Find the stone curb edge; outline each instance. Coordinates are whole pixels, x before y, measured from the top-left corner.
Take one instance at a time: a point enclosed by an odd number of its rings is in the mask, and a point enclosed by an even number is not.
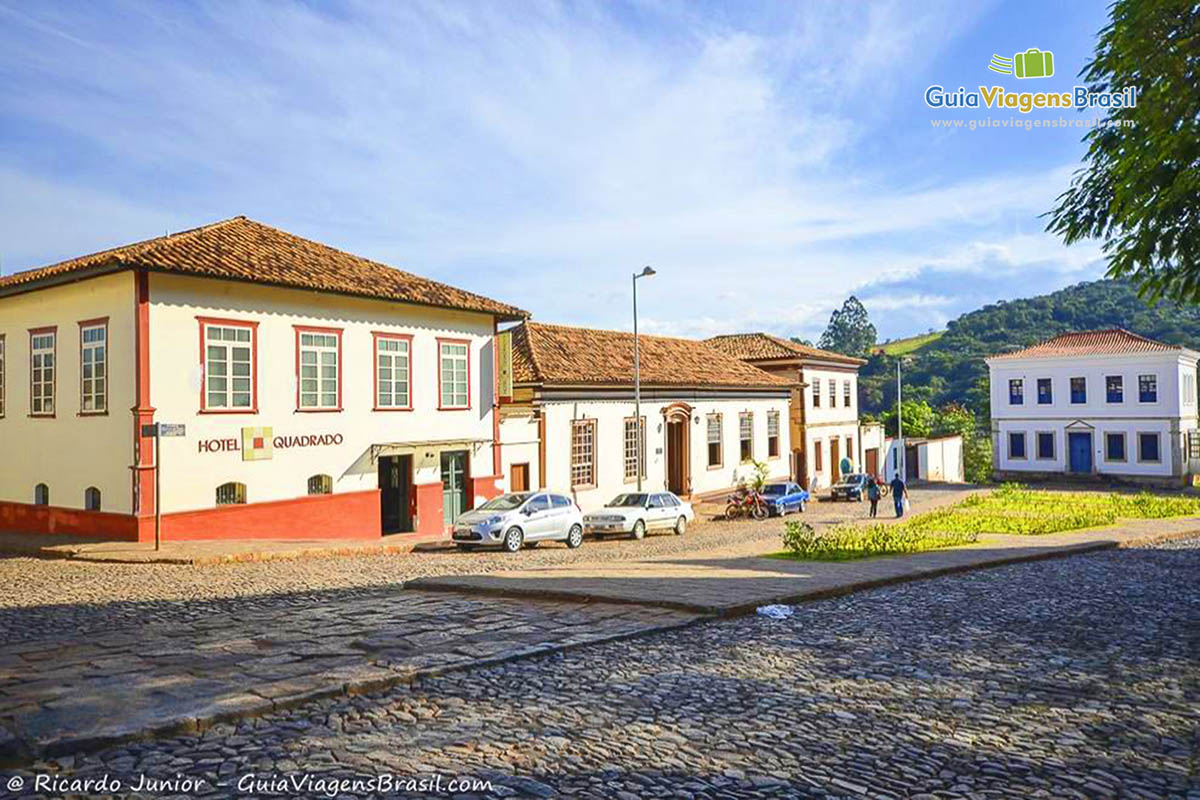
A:
[[[769,604],[794,604],[832,598],[857,592],[915,581],[1007,565],[1039,561],[1111,549],[1123,549],[1200,536],[1200,528],[1171,533],[1150,535],[1124,540],[1106,540],[1053,547],[1041,552],[996,557],[974,563],[934,568],[911,573],[849,583],[834,587],[760,598],[753,602],[727,606],[720,606],[667,600],[653,601],[585,594],[552,589],[525,589],[491,586],[474,587],[444,582],[442,578],[419,578],[404,584],[405,589],[501,597],[516,599],[536,597],[541,599],[596,603],[629,604],[664,608],[699,614],[713,618],[732,618],[753,613],[759,606]]]
[[[242,703],[223,711],[201,716],[187,717],[121,734],[95,736],[63,737],[35,746],[0,727],[0,767],[28,766],[38,760],[80,753],[86,753],[129,742],[201,733],[215,725],[292,709],[317,700],[387,691],[402,685],[412,688],[429,679],[573,650],[581,647],[621,641],[688,628],[707,620],[704,616],[698,615],[687,620],[558,644],[549,643],[530,646],[504,655],[475,659],[465,663],[428,667],[344,682],[274,699],[262,698],[261,702]]]

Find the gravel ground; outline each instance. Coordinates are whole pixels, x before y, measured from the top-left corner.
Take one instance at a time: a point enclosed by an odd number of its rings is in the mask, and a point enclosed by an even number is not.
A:
[[[495,551],[462,552],[446,551],[330,558],[312,558],[198,566],[104,563],[0,556],[0,641],[24,639],[65,630],[89,631],[136,624],[149,620],[175,619],[182,623],[211,614],[235,614],[244,607],[286,606],[320,602],[323,591],[338,590],[349,593],[426,576],[491,572],[506,569],[669,556],[728,547],[732,542],[766,551],[779,545],[783,525],[778,521],[698,521],[684,536],[652,535],[641,541],[626,539],[587,540],[581,549],[570,550],[560,543],[545,543],[516,555]],[[803,519],[824,524],[864,517],[867,507],[857,503],[821,503],[812,505]],[[916,489],[912,493],[915,509],[963,497],[965,489]]]
[[[125,746],[58,764],[75,776],[113,775],[193,776],[206,782],[191,795],[225,796],[249,772],[263,778],[309,771],[320,777],[466,775],[491,778],[497,796],[616,798],[910,797],[915,798],[1200,798],[1200,538],[1157,548],[1111,551],[943,577],[800,606],[789,620],[743,618],[440,678],[384,694],[317,702],[291,712],[214,728],[203,735]]]

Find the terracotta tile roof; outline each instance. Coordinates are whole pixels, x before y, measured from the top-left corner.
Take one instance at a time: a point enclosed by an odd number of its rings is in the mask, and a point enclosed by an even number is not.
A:
[[[1021,350],[992,356],[989,360],[1072,357],[1098,355],[1121,355],[1141,353],[1181,351],[1186,350],[1181,346],[1167,344],[1141,336],[1119,328],[1074,332],[1062,334]]]
[[[866,364],[866,360],[845,355],[800,344],[765,333],[758,332],[722,335],[707,339],[708,344],[721,350],[728,355],[747,361],[775,359],[791,359],[831,361],[844,364],[861,365]]]
[[[112,271],[135,268],[201,277],[220,278],[494,314],[504,319],[521,319],[529,315],[521,309],[324,245],[240,216],[209,225],[108,250],[0,278],[0,292],[75,273]]]
[[[633,337],[631,333],[528,322],[513,329],[513,374],[516,383],[551,385],[606,385],[629,386],[633,384]],[[703,387],[787,388],[793,384],[725,354],[698,340],[639,335],[642,386]]]

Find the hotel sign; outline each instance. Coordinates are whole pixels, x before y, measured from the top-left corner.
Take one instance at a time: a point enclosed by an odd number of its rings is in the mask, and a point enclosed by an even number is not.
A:
[[[306,434],[302,435],[274,435],[272,427],[268,426],[242,427],[239,437],[203,439],[198,441],[198,453],[240,452],[244,461],[272,460],[275,450],[285,450],[290,449],[341,445],[345,437],[340,433]]]
[[[501,399],[510,400],[513,394],[512,332],[506,331],[498,334],[496,338],[497,358],[498,394]]]

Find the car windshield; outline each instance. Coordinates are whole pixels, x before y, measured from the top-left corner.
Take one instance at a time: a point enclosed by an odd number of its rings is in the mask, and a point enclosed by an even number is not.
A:
[[[608,503],[608,507],[641,507],[646,504],[647,494],[631,493],[618,495],[612,502]]]
[[[508,511],[518,509],[531,495],[531,493],[513,493],[509,494],[505,494],[488,501],[480,506],[478,510],[487,511]]]
[[[787,484],[769,484],[764,487],[763,492],[764,495],[773,496],[779,496],[787,494]]]

